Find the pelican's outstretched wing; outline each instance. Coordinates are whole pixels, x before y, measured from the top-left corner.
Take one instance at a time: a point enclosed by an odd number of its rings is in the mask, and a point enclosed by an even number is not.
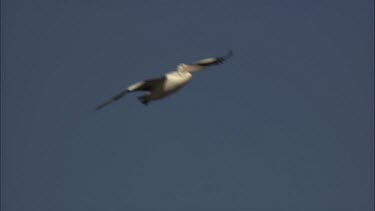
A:
[[[206,68],[213,65],[217,65],[222,63],[231,57],[232,57],[233,53],[234,52],[230,51],[227,54],[227,55],[220,57],[215,57],[203,59],[195,62],[196,63],[190,64],[183,64],[178,66],[178,69],[181,70],[189,72],[193,72],[205,69]]]
[[[125,90],[123,91],[118,94],[114,96],[110,99],[109,100],[104,102],[100,104],[95,107],[96,110],[99,110],[108,105],[118,100],[129,92],[128,90]]]
[[[140,81],[131,85],[127,88],[128,92],[139,91],[151,91],[158,85],[164,82],[166,78],[163,75],[163,77],[152,79],[151,79]]]
[[[163,83],[164,79],[165,80],[165,77],[160,78],[152,79],[140,81],[131,85],[125,90],[114,96],[110,99],[96,106],[95,110],[99,110],[108,105],[118,100],[127,94],[127,93],[137,91],[152,91],[158,84]]]

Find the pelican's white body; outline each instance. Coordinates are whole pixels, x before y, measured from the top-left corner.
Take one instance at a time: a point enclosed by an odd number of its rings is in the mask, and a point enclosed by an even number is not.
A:
[[[184,71],[178,71],[175,71],[165,74],[165,81],[157,86],[154,91],[148,95],[144,97],[149,101],[160,99],[165,97],[177,91],[184,86],[192,79],[192,75],[188,72]]]

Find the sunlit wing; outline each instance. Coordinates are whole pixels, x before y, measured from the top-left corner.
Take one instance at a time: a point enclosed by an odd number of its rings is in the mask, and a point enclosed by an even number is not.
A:
[[[125,90],[124,90],[111,98],[111,99],[100,104],[94,109],[99,110],[108,105],[118,100],[127,94],[127,93],[137,91],[152,91],[158,84],[163,83],[163,81],[166,79],[164,77],[160,78],[152,79],[140,81],[131,85]]]
[[[138,91],[150,91],[165,80],[165,77],[161,77],[159,78],[151,79],[140,81],[129,86],[127,89],[129,92]]]

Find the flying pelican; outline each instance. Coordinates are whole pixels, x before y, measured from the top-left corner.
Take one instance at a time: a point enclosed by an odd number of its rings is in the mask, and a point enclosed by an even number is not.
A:
[[[118,100],[128,93],[138,91],[146,91],[146,94],[138,97],[138,98],[145,106],[152,101],[160,99],[165,97],[175,92],[187,84],[192,78],[192,72],[200,71],[208,67],[213,65],[217,65],[222,63],[228,59],[234,54],[230,50],[225,56],[219,57],[213,57],[200,60],[192,64],[180,64],[177,66],[177,70],[167,73],[163,76],[159,78],[144,80],[138,82],[131,85],[126,89],[118,94],[114,96],[110,99],[96,106],[96,111]]]

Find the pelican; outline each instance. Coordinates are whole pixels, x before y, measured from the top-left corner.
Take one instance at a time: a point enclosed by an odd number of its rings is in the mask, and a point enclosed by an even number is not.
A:
[[[148,105],[152,101],[158,100],[168,96],[173,93],[177,91],[188,83],[192,79],[192,75],[191,73],[202,70],[210,66],[217,65],[222,63],[228,59],[234,54],[230,50],[225,56],[219,57],[213,57],[204,59],[197,61],[192,64],[179,64],[176,70],[165,74],[164,76],[157,78],[150,79],[137,82],[131,85],[110,99],[96,106],[96,110],[99,110],[108,105],[118,100],[124,96],[128,93],[138,91],[144,91],[147,93],[137,98],[145,105]]]

